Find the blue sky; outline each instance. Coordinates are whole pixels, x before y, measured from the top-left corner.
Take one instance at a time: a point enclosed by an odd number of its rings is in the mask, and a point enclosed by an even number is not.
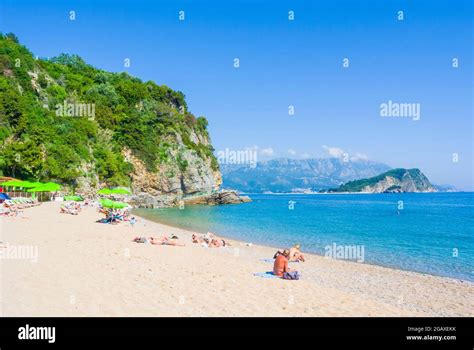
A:
[[[258,147],[261,159],[266,156],[316,157],[343,152],[384,162],[393,167],[418,167],[436,184],[450,183],[460,188],[473,190],[473,12],[471,0],[343,1],[289,1],[187,1],[181,0],[159,1],[58,1],[2,0],[0,4],[0,31],[14,33],[35,55],[52,57],[62,52],[78,54],[93,66],[112,71],[126,71],[145,80],[152,80],[184,92],[191,111],[196,115],[204,115],[209,119],[211,136],[216,150]],[[379,112],[380,104],[389,100],[404,103],[420,103],[421,118],[417,122],[409,118],[382,118]],[[124,68],[124,58],[131,58],[131,68]],[[350,58],[350,68],[343,68],[343,58]],[[452,58],[459,58],[459,68],[452,68]],[[69,11],[76,11],[76,21],[69,20]],[[234,58],[240,58],[240,68],[233,68]],[[404,21],[398,21],[396,13],[404,11]],[[179,21],[178,13],[185,10],[185,21]],[[291,105],[295,107],[295,114],[290,116],[287,109]],[[290,10],[296,15],[292,22],[287,19]],[[452,162],[453,153],[459,154],[459,162]]]

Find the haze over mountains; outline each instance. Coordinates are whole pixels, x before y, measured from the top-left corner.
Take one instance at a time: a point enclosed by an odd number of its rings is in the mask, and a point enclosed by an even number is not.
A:
[[[258,193],[271,192],[275,193],[298,192],[313,192],[338,186],[349,181],[372,177],[391,169],[387,164],[368,160],[344,161],[338,158],[294,159],[282,158],[265,161],[259,161],[255,167],[245,164],[219,164],[223,178],[223,187],[236,189],[243,192],[252,193]]]

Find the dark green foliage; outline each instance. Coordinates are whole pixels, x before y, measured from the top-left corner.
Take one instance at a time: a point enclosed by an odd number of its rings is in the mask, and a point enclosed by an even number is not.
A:
[[[26,179],[59,181],[75,186],[77,177],[98,175],[99,180],[111,185],[129,185],[132,166],[122,157],[122,150],[127,147],[153,171],[157,165],[173,160],[170,151],[178,139],[182,139],[187,148],[194,151],[204,159],[210,159],[214,169],[218,168],[211,146],[193,143],[192,133],[202,139],[208,138],[207,121],[204,117],[195,118],[187,109],[184,94],[150,81],[144,82],[125,73],[109,73],[90,66],[80,56],[63,54],[49,60],[34,59],[30,51],[20,45],[14,34],[0,35],[0,174]],[[64,104],[94,104],[94,116],[68,116],[59,112]],[[175,161],[182,172],[188,167],[187,161],[179,157]]]

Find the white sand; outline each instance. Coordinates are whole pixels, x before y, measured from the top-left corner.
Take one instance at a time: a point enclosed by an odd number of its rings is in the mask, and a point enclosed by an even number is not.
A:
[[[38,262],[5,258],[5,249],[0,264],[0,315],[7,316],[474,316],[474,284],[450,279],[309,255],[306,263],[290,264],[302,273],[304,279],[296,281],[255,277],[254,272],[270,271],[273,265],[260,259],[274,256],[275,248],[256,246],[248,247],[239,242],[232,242],[234,247],[215,249],[204,248],[191,243],[190,232],[142,220],[133,229],[129,224],[109,225],[94,223],[101,216],[92,208],[87,208],[77,216],[59,214],[59,203],[45,203],[39,207],[25,209],[21,217],[0,219],[0,241],[8,245],[11,253],[20,246],[32,246],[38,248]],[[130,242],[136,236],[159,236],[164,233],[177,235],[186,243],[186,247],[154,246]]]

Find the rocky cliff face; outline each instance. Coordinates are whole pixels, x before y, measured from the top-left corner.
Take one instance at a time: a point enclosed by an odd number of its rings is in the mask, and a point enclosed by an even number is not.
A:
[[[376,193],[389,193],[412,192],[436,192],[436,190],[431,184],[427,177],[418,169],[394,169],[371,178],[351,181],[343,185],[338,188],[329,190],[328,192],[353,192]]]
[[[125,160],[133,165],[133,171],[130,175],[131,179],[131,188],[134,195],[131,200],[135,205],[143,207],[157,207],[177,205],[180,198],[191,195],[202,194],[209,194],[218,190],[223,181],[219,169],[214,170],[211,164],[212,159],[199,156],[195,151],[186,147],[181,139],[179,135],[172,135],[172,140],[168,140],[172,146],[167,151],[167,155],[166,160],[157,165],[155,171],[150,171],[141,160],[136,157],[129,149],[124,149],[123,153]],[[210,141],[205,137],[191,133],[191,139],[197,146],[201,145],[208,146]]]

